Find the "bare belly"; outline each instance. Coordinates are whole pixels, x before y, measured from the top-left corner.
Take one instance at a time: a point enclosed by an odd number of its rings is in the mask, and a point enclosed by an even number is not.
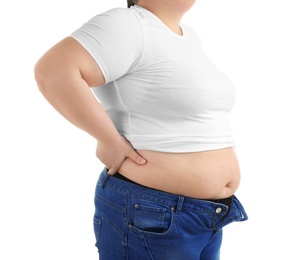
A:
[[[217,199],[229,197],[236,192],[240,182],[240,171],[238,161],[235,153],[232,148],[201,152],[189,153],[169,153],[141,150],[137,151],[147,160],[147,164],[140,166],[135,163],[130,159],[126,159],[120,169],[119,173],[136,182],[145,186],[175,194],[185,196],[202,199]]]

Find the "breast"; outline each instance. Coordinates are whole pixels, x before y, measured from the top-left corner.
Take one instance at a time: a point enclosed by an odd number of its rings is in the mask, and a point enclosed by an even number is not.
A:
[[[123,101],[128,110],[132,112],[146,113],[154,116],[158,114],[162,116],[166,116],[170,114],[181,117],[196,117],[196,115],[209,114],[213,112],[228,112],[232,109],[235,99],[235,91],[232,83],[226,75],[221,71],[208,59],[204,53],[198,51],[194,51],[187,57],[181,56],[177,53],[173,55],[160,56],[145,66],[126,75],[117,82],[118,90]]]

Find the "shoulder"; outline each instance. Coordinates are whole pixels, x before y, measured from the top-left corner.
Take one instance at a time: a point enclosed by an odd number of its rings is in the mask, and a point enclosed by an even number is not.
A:
[[[115,8],[99,14],[93,17],[72,33],[71,36],[81,44],[85,48],[98,64],[107,82],[112,81],[124,75],[137,63],[138,63],[143,51],[144,45],[144,35],[139,21],[131,9],[121,8]]]
[[[132,9],[128,8],[123,8],[119,7],[121,8],[114,8],[99,14],[98,14],[90,19],[91,22],[100,22],[104,21],[110,24],[107,25],[123,26],[124,25],[134,25],[138,23],[139,23],[137,16],[135,14]]]
[[[108,34],[108,37],[119,37],[119,35],[125,37],[139,37],[142,33],[142,29],[141,24],[134,11],[130,8],[114,8],[101,13],[94,16],[88,21],[84,24],[88,30],[94,34],[98,33],[100,35]]]

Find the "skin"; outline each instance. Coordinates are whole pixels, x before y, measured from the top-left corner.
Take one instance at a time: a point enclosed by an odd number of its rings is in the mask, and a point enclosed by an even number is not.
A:
[[[91,135],[97,141],[96,156],[109,170],[109,175],[119,172],[128,178],[146,186],[173,193],[198,198],[223,198],[232,195],[238,187],[240,179],[240,173],[236,155],[232,148],[202,152],[173,154],[142,150],[135,150],[127,140],[120,135],[109,117],[92,93],[89,87],[102,86],[105,82],[103,75],[98,65],[83,47],[73,38],[67,37],[48,50],[38,61],[35,66],[35,78],[39,89],[46,99],[57,111],[74,125]],[[138,4],[154,14],[175,33],[181,36],[180,22],[183,16],[194,4],[196,0],[139,0]]]

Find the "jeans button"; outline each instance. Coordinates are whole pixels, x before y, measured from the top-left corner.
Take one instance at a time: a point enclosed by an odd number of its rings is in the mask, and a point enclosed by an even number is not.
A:
[[[219,206],[216,210],[216,213],[220,213],[222,210],[221,206],[220,208]]]

